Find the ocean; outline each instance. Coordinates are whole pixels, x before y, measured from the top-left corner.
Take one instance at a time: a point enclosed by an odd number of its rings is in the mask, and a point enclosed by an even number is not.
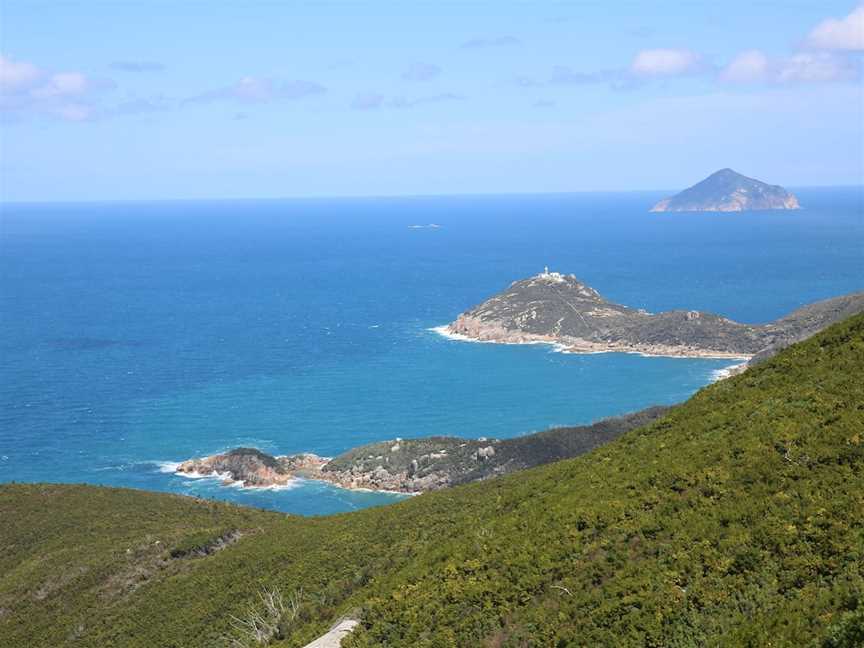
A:
[[[298,481],[287,489],[261,490],[221,486],[215,479],[188,479],[172,473],[176,462],[242,445],[280,454],[308,451],[331,456],[365,442],[436,434],[503,438],[684,400],[735,362],[729,360],[658,358],[624,354],[574,355],[541,345],[511,346],[453,341],[431,330],[516,281],[544,269],[574,274],[610,300],[652,311],[678,308],[714,311],[743,322],[765,322],[815,300],[864,289],[864,213],[861,188],[796,189],[804,210],[729,214],[650,214],[647,210],[662,194],[651,192],[506,196],[47,204],[3,204],[0,216],[0,481],[82,482],[190,494],[305,515],[326,514],[393,502],[400,496],[346,490],[313,481]]]

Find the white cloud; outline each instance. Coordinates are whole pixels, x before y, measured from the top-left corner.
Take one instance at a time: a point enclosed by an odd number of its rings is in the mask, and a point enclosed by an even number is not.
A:
[[[740,53],[725,67],[720,71],[720,79],[725,82],[738,83],[756,83],[768,80],[771,70],[771,63],[768,57],[760,50],[748,50]]]
[[[695,52],[685,49],[661,49],[642,49],[634,58],[630,67],[630,72],[636,76],[649,77],[679,76],[698,72],[701,68],[701,56]]]
[[[80,95],[86,92],[93,85],[84,74],[76,72],[69,73],[60,73],[51,75],[47,83],[33,90],[33,96],[43,98]]]
[[[15,61],[0,54],[0,88],[5,92],[16,92],[33,86],[44,76],[44,72],[32,63]]]
[[[781,65],[777,74],[777,80],[781,82],[826,82],[853,79],[857,76],[857,70],[850,61],[827,52],[818,52],[816,53],[799,53],[785,60]]]
[[[864,6],[859,6],[843,19],[829,18],[818,24],[810,33],[805,42],[810,48],[832,50],[864,51]]]
[[[99,91],[115,88],[113,81],[105,79],[95,79],[76,71],[51,73],[32,63],[13,60],[4,56],[0,57],[0,110],[8,116],[19,118],[31,114],[48,115],[71,121],[83,121],[93,118],[98,111],[92,104],[93,94]]]
[[[788,57],[771,59],[759,50],[750,50],[739,53],[720,73],[719,80],[729,83],[822,83],[856,80],[860,75],[859,67],[849,57],[825,51],[817,52],[800,52]]]

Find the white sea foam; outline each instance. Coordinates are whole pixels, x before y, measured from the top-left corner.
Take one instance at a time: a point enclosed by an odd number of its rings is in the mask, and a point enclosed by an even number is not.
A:
[[[175,470],[173,474],[180,477],[189,479],[198,480],[210,479],[224,482],[235,483],[233,479],[229,473],[216,472],[206,473],[200,473],[196,471],[182,472]]]
[[[490,340],[483,340],[457,333],[452,332],[447,325],[443,325],[429,328],[427,330],[435,333],[447,339],[455,341],[476,343],[483,344],[516,345],[520,346],[527,345],[543,345],[551,347],[551,351],[556,352],[568,352],[569,348],[565,345],[556,342],[541,340],[529,340],[517,342]]]
[[[196,471],[182,472],[178,471],[181,462],[161,461],[149,462],[157,465],[160,472],[170,474],[188,480],[199,480],[219,482],[219,485],[249,491],[282,491],[294,489],[302,485],[303,480],[299,478],[293,478],[288,483],[263,486],[245,485],[240,481],[233,479],[230,473],[222,472],[201,473]]]
[[[435,333],[445,338],[456,341],[486,344],[538,344],[552,344],[547,342],[539,341],[513,342],[509,342],[493,340],[483,340],[450,331],[448,324],[440,326],[427,328],[427,330]]]
[[[745,362],[732,365],[724,368],[713,370],[710,376],[710,382],[713,383],[731,376],[740,368],[747,364]]]
[[[200,473],[195,470],[188,472],[175,472],[174,474],[185,479],[211,479],[216,481],[223,482],[227,485],[239,484],[240,482],[234,480],[230,473],[221,473],[217,472],[207,473]]]
[[[293,478],[288,482],[284,484],[275,484],[264,486],[250,485],[246,485],[242,482],[234,479],[227,473],[213,473],[209,474],[191,473],[174,473],[179,476],[186,477],[193,479],[211,479],[219,482],[221,486],[247,491],[284,491],[293,489],[302,485],[302,480],[298,478]]]
[[[450,330],[448,324],[429,328],[427,330],[435,333],[445,338],[452,340],[468,342],[486,343],[491,341],[482,340],[478,340],[461,334],[455,333]]]
[[[176,473],[179,466],[181,462],[165,461],[153,461],[146,463],[151,463],[157,466],[159,472],[164,473]]]

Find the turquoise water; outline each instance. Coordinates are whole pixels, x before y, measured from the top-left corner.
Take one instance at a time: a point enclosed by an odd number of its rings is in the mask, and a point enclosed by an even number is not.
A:
[[[621,354],[578,355],[557,353],[547,346],[504,346],[451,341],[430,331],[519,278],[550,268],[577,275],[612,300],[654,311],[671,308],[711,310],[745,322],[766,322],[812,300],[864,289],[864,231],[860,189],[799,190],[805,211],[738,214],[647,214],[654,193],[388,199],[3,205],[0,216],[0,481],[87,482],[193,494],[303,514],[330,513],[393,501],[394,495],[347,491],[307,480],[276,492],[222,487],[214,481],[180,478],[170,471],[172,462],[248,444],[276,453],[313,452],[329,456],[368,441],[435,434],[506,437],[682,400],[710,381],[730,361],[641,357]],[[441,228],[412,229],[411,224],[439,223]]]

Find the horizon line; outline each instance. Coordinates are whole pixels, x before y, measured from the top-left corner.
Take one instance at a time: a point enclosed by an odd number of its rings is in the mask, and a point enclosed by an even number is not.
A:
[[[352,200],[363,199],[376,200],[415,198],[439,198],[517,196],[556,196],[579,194],[646,193],[677,193],[683,189],[589,189],[584,190],[549,191],[457,192],[453,193],[355,194],[331,195],[318,194],[259,197],[242,196],[230,197],[171,197],[149,198],[99,198],[77,199],[41,199],[5,200],[0,195],[0,207],[21,205],[58,204],[146,203],[163,202],[233,202],[311,200]],[[816,185],[807,185],[789,186],[792,190],[823,189],[864,189],[864,181],[860,184]]]

